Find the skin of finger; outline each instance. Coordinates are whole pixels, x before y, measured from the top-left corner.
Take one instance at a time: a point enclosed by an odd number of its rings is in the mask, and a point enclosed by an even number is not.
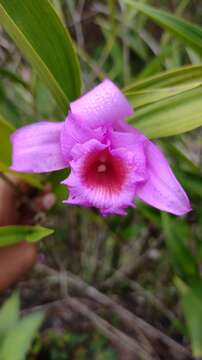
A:
[[[2,179],[0,179],[0,226],[12,225],[17,224],[18,220],[18,216],[16,207],[17,205],[17,195],[16,190],[12,186]],[[14,184],[17,184],[18,179],[12,176],[10,179]]]
[[[5,247],[0,247],[0,262],[1,266],[0,279],[0,291],[1,291],[12,285],[20,279],[24,274],[30,270],[36,261],[37,257],[37,248],[35,244],[31,244],[24,242],[11,246]],[[5,180],[0,179],[0,226],[4,226],[17,224],[19,220],[17,210],[17,194],[15,189],[10,185],[4,181]],[[14,184],[18,184],[19,180],[18,178],[12,176],[10,179]]]
[[[12,285],[23,275],[29,271],[32,267],[36,261],[37,257],[37,248],[33,244],[29,244],[25,242],[18,243],[20,244],[0,248],[0,262],[1,266],[0,277],[0,292]]]

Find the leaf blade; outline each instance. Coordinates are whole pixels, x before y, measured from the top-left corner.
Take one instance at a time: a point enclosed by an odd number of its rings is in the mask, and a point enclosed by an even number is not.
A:
[[[132,103],[136,110],[138,108],[163,99],[167,99],[178,94],[182,93],[187,90],[192,89],[200,85],[202,85],[202,82],[198,82],[196,83],[191,83],[184,85],[169,87],[158,88],[153,89],[149,89],[131,92],[127,94],[130,103]]]
[[[148,77],[142,80],[136,81],[129,85],[123,90],[126,95],[136,91],[140,91],[159,88],[163,88],[175,86],[187,85],[192,83],[201,82],[202,80],[202,65],[191,65],[187,66],[184,66],[173,70],[165,71],[156,75]]]
[[[80,95],[81,82],[79,65],[71,38],[48,0],[41,1],[39,0],[14,0],[11,2],[4,0],[0,0],[0,21],[6,30],[13,39],[32,65],[37,71],[39,75],[49,88],[54,96],[61,109],[66,113],[67,107],[67,103]]]
[[[1,358],[5,360],[20,360],[24,359],[28,351],[36,332],[40,326],[43,320],[44,316],[42,313],[38,312],[30,315],[27,317],[17,322],[18,323],[14,326],[6,337],[2,345],[1,350]]]
[[[51,235],[54,231],[51,229],[46,228],[39,226],[18,226],[12,225],[10,226],[6,226],[0,227],[0,247],[3,246],[13,245],[22,241],[26,241],[31,243],[36,242],[47,236]]]
[[[187,45],[194,49],[198,54],[202,55],[202,44],[201,40],[202,36],[202,28],[177,16],[171,14],[165,11],[156,9],[149,5],[143,4],[143,3],[131,0],[123,0],[143,13],[154,21],[159,25],[166,29],[170,32],[176,35]]]
[[[193,354],[195,358],[201,358],[202,354],[202,306],[201,302],[202,294],[202,283],[201,279],[194,281],[191,286],[187,286],[180,278],[175,278],[175,282],[178,289],[181,294],[181,299],[183,310],[190,336]]]
[[[9,165],[11,154],[11,147],[9,139],[10,135],[14,130],[14,127],[8,122],[4,119],[2,115],[0,115],[0,145],[1,143],[0,150],[0,162],[1,160],[4,164]]]
[[[4,336],[16,323],[18,319],[19,315],[20,306],[19,297],[17,293],[14,293],[3,305],[0,310],[0,337]]]
[[[167,98],[148,105],[142,108],[136,112],[133,116],[129,118],[129,122],[142,131],[147,137],[153,138],[171,136],[187,132],[196,128],[202,125],[202,103],[201,99],[202,93],[202,85],[192,89],[184,92],[173,97]]]

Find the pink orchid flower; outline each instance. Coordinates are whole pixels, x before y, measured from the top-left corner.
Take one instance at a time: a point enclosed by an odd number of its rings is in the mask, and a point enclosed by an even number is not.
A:
[[[159,209],[177,215],[183,215],[191,210],[188,197],[174,175],[166,159],[161,150],[134,127],[125,123],[125,119],[133,114],[133,109],[119,89],[110,80],[106,80],[79,99],[70,104],[70,110],[64,122],[52,122],[44,121],[18,129],[11,137],[13,148],[13,157],[12,170],[24,172],[48,172],[70,167],[71,172],[68,178],[63,182],[69,188],[69,197],[65,203],[98,208],[103,215],[114,214],[124,215],[127,207],[134,206],[134,199],[138,198]]]

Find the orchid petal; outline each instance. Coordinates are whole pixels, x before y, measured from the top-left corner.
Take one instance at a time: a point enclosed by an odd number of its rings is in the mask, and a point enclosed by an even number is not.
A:
[[[139,185],[137,192],[137,196],[145,202],[161,210],[177,215],[183,215],[190,211],[191,209],[189,200],[185,192],[177,180],[172,171],[165,157],[162,152],[158,147],[148,140],[146,148],[147,167],[147,171],[148,179],[144,185]]]
[[[146,138],[143,134],[139,132],[140,131],[131,126],[133,128],[132,131],[128,132],[115,131],[113,130],[109,132],[109,135],[112,147],[117,148],[121,147],[125,147],[130,148],[134,146],[143,144]]]
[[[96,128],[102,126],[110,126],[123,120],[133,114],[133,110],[131,106],[128,102],[126,98],[118,88],[117,86],[107,79],[93,89],[77,100],[71,103],[71,110],[74,117],[81,120],[87,126],[91,128]]]
[[[16,171],[27,172],[36,172],[34,173],[47,172],[62,169],[65,167],[64,161],[62,156],[60,144],[60,134],[62,127],[64,123],[50,122],[44,121],[38,123],[26,126],[15,131],[11,136],[11,140],[13,147],[13,153],[12,164],[11,169]]]
[[[60,140],[61,142],[61,148],[64,160],[67,165],[72,158],[72,156],[71,151],[75,144],[81,144],[89,140],[94,138],[95,139],[102,140],[103,134],[103,130],[100,128],[96,129],[92,129],[88,127],[85,126],[85,123],[83,123],[72,116],[71,112],[70,112],[67,117],[63,125],[61,132]]]

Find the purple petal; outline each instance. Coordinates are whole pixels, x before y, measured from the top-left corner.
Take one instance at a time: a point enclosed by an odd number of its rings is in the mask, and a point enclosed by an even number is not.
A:
[[[71,159],[72,161],[72,156],[71,151],[75,144],[81,144],[91,139],[94,139],[101,140],[103,136],[103,130],[100,128],[96,129],[92,129],[85,126],[85,124],[78,120],[74,118],[70,112],[67,117],[62,128],[61,133],[60,142],[61,140],[61,148],[64,160],[67,165]]]
[[[183,215],[190,211],[191,209],[189,200],[185,192],[177,180],[172,171],[165,157],[162,152],[158,147],[148,140],[147,145],[145,151],[146,151],[147,165],[148,179],[144,185],[139,185],[137,192],[137,196],[145,202],[161,210],[177,215]]]
[[[111,81],[107,79],[79,99],[71,103],[71,110],[74,117],[81,120],[87,126],[92,128],[96,128],[102,126],[110,126],[116,123],[123,120],[133,114],[133,110],[131,106],[128,102],[126,98],[118,88]]]
[[[115,131],[112,130],[108,132],[109,134],[111,145],[112,147],[116,148],[125,147],[128,149],[132,149],[134,145],[135,146],[139,146],[141,147],[147,139],[144,135],[140,133],[137,129],[133,128],[133,131],[129,132],[125,132]]]
[[[128,148],[120,148],[112,150],[111,151],[112,155],[118,156],[124,159],[124,160],[127,164],[128,169],[130,169],[129,173],[130,175],[130,179],[129,177],[128,181],[130,187],[132,183],[136,185],[137,183],[141,183],[147,179],[146,165],[145,160],[144,147],[143,146],[135,145],[130,149]]]
[[[11,141],[13,146],[13,153],[12,164],[11,169],[16,171],[27,172],[34,172],[38,173],[43,172],[47,172],[62,169],[65,167],[64,161],[62,155],[60,144],[60,134],[62,127],[64,123],[50,122],[43,121],[32,125],[28,125],[14,132],[11,137]]]
[[[133,158],[133,166],[134,178],[135,178],[137,182],[144,180],[147,178],[146,168],[145,155],[145,144],[147,141],[146,137],[137,130],[138,129],[133,128],[134,131],[130,132],[125,132],[111,131],[110,134],[111,147],[114,149],[118,149],[121,148],[125,150],[127,152],[132,154]]]

